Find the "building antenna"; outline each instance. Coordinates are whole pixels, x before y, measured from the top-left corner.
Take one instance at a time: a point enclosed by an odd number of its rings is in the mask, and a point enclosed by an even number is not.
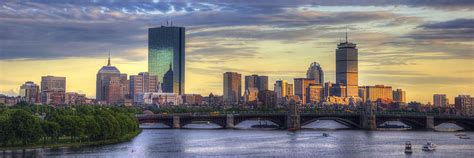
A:
[[[348,42],[348,36],[347,38],[348,34],[347,31],[347,27],[346,27],[345,40],[347,44]]]
[[[107,66],[111,66],[110,57],[111,56],[110,53],[110,48],[109,50],[108,62]]]

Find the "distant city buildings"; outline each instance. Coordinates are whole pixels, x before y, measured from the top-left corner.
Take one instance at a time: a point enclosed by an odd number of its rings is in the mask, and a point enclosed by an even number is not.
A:
[[[181,95],[175,93],[171,93],[151,92],[145,92],[147,93],[143,93],[137,94],[138,96],[136,100],[135,99],[136,104],[141,105],[149,105],[168,106],[179,105],[183,104],[183,99]]]
[[[268,76],[259,76],[255,74],[249,76],[245,76],[245,90],[249,89],[250,88],[255,88],[259,91],[269,90],[268,89]]]
[[[152,75],[156,75],[159,82],[163,83],[163,92],[167,92],[179,94],[185,94],[185,27],[167,26],[160,26],[162,27],[150,28],[148,30],[148,72]],[[165,76],[167,74],[170,76]]]
[[[61,105],[65,104],[65,100],[66,82],[66,78],[64,77],[50,76],[43,76],[41,79],[41,99],[43,104],[57,105]]]
[[[114,66],[112,66],[110,60],[110,56],[109,56],[107,65],[102,67],[98,72],[96,76],[96,100],[100,102],[101,101],[105,102],[108,104],[120,104],[126,102],[127,97],[129,93],[129,86],[130,88],[129,82],[127,79],[127,74],[121,74],[119,70]]]
[[[40,90],[38,85],[31,81],[28,81],[21,85],[20,90],[20,96],[22,101],[25,101],[29,103],[36,103],[40,102]]]
[[[289,84],[286,80],[277,80],[274,85],[274,91],[276,95],[276,100],[277,104],[282,105],[286,105],[287,101],[289,100],[288,97],[292,97],[293,95],[293,84]]]
[[[242,90],[241,83],[241,74],[240,74],[236,72],[225,72],[223,75],[223,94],[224,92],[223,98],[225,103],[230,104],[239,104],[240,100],[240,98],[242,95],[241,88]]]
[[[158,77],[154,75],[151,75],[147,72],[141,72],[137,74],[139,75],[130,75],[130,96],[134,99],[137,95],[148,92],[158,92]]]
[[[449,103],[448,102],[448,98],[447,100],[446,94],[434,94],[433,97],[433,103],[434,107],[439,108],[446,108]]]
[[[395,89],[397,90],[393,90],[393,101],[396,102],[406,103],[406,92],[401,89]]]
[[[345,94],[341,94],[340,97],[347,96],[347,97],[354,96],[358,96],[358,49],[356,48],[356,44],[348,42],[347,37],[347,32],[346,34],[346,38],[345,42],[338,44],[336,51],[336,83],[340,83],[347,88],[346,89]]]
[[[307,101],[308,103],[307,96],[307,91],[308,87],[312,84],[316,84],[316,82],[314,79],[302,78],[295,78],[294,81],[294,95],[299,97],[301,104],[302,105],[306,105]]]
[[[377,101],[381,101],[384,103],[391,103],[393,100],[393,94],[392,87],[390,86],[378,85],[374,85],[376,86],[360,86],[359,89],[359,95],[363,102],[367,102],[369,101],[373,102]]]
[[[459,96],[455,97],[455,108],[457,113],[459,114],[468,115],[472,115],[474,114],[473,112],[474,98],[473,98],[469,95],[457,95]]]
[[[84,105],[88,103],[88,101],[85,94],[81,94],[74,92],[66,92],[65,99],[65,104],[68,105]]]
[[[307,78],[310,79],[314,79],[316,84],[324,84],[324,73],[319,63],[315,62],[312,62],[310,66],[307,71]]]

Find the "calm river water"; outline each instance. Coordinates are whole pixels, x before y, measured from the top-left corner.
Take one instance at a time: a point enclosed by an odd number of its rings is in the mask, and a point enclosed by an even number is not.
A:
[[[293,133],[282,130],[236,130],[214,129],[146,129],[131,141],[118,144],[94,147],[47,149],[38,149],[22,151],[4,151],[0,153],[0,157],[15,157],[19,156],[36,157],[148,157],[376,157],[380,156],[389,157],[474,157],[474,139],[460,139],[454,135],[456,132],[405,131],[373,131],[351,130],[304,130]],[[429,139],[438,145],[435,152],[425,152],[421,150],[422,146]],[[404,141],[411,141],[415,152],[410,155],[404,155]],[[464,132],[469,136],[474,138],[474,132]],[[328,133],[330,137],[323,137],[322,132]]]

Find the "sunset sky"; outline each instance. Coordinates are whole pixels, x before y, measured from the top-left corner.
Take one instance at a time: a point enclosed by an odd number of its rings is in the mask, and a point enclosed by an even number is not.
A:
[[[122,73],[133,74],[147,71],[147,29],[165,24],[167,20],[172,20],[174,25],[186,27],[186,93],[199,93],[205,95],[211,93],[222,94],[222,74],[227,71],[235,71],[245,75],[256,74],[269,76],[269,84],[271,90],[276,79],[283,79],[293,82],[293,78],[304,77],[307,69],[312,62],[320,62],[325,74],[325,81],[335,81],[335,49],[347,30],[350,41],[356,43],[359,50],[359,85],[373,85],[377,84],[390,85],[395,89],[400,88],[406,91],[408,101],[432,102],[432,95],[436,93],[447,94],[452,104],[453,97],[459,94],[474,94],[474,1],[470,0],[411,0],[381,1],[361,0],[348,2],[339,0],[319,1],[214,1],[153,1],[141,3],[133,3],[106,1],[75,2],[53,1],[12,2],[8,1],[0,1],[0,93],[10,95],[18,95],[20,85],[26,81],[33,81],[39,85],[41,76],[50,75],[67,77],[67,91],[84,93],[89,97],[95,98],[95,79],[97,71],[106,64],[109,49],[112,56],[112,65],[116,66]]]

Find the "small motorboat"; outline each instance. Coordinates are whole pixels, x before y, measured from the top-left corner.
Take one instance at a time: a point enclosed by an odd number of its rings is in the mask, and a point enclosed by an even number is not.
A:
[[[413,153],[412,148],[411,142],[409,141],[408,140],[405,144],[405,151],[403,151],[407,154],[412,154]]]
[[[425,151],[434,151],[436,149],[436,145],[430,141],[428,141],[425,145],[424,143],[422,150]]]
[[[323,133],[324,138],[325,137],[329,137],[329,134],[327,133]]]
[[[470,139],[470,137],[465,135],[463,136],[459,136],[460,139]]]

